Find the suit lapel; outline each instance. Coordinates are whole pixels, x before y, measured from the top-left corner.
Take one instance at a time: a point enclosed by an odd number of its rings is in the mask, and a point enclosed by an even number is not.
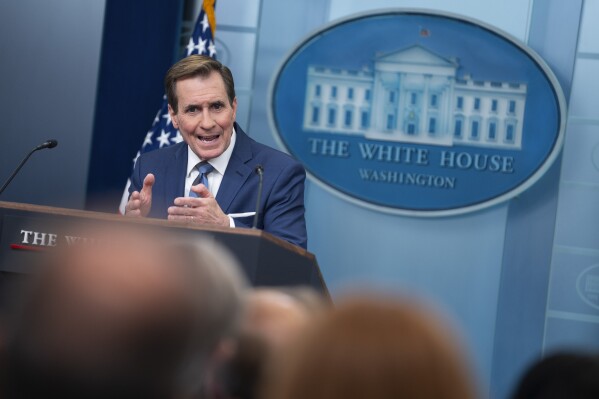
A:
[[[167,198],[170,198],[169,204],[172,204],[172,200],[177,197],[184,196],[185,182],[187,167],[187,145],[184,142],[177,150],[175,154],[174,161],[168,164],[164,175],[167,180],[165,183]]]
[[[251,149],[251,145],[249,137],[244,133],[237,123],[235,123],[236,139],[236,143],[232,153],[216,197],[216,199],[224,213],[228,213],[231,203],[252,172],[252,168],[247,165],[253,156]]]

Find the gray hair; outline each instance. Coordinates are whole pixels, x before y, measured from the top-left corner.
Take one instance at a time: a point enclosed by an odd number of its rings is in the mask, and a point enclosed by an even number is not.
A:
[[[204,237],[195,237],[193,243],[177,234],[166,236],[144,226],[117,231],[93,229],[81,236],[107,238],[96,245],[58,248],[51,255],[38,257],[39,268],[26,288],[17,295],[10,313],[12,317],[2,320],[6,342],[4,350],[11,365],[1,372],[10,374],[5,389],[16,397],[27,396],[22,390],[29,390],[36,394],[78,390],[85,393],[71,397],[123,397],[113,394],[127,392],[126,397],[194,397],[200,390],[203,378],[212,366],[210,362],[224,340],[237,334],[242,314],[247,283],[233,255],[221,245]],[[133,304],[130,310],[122,312],[110,302],[96,299],[115,297],[127,301],[130,287]],[[66,328],[75,336],[90,337],[89,341],[74,339],[55,332]],[[98,329],[90,323],[99,314],[107,327]],[[97,342],[107,346],[88,353],[87,347],[95,348]],[[147,308],[155,303],[164,303],[164,309]],[[117,322],[132,323],[122,329]]]
[[[236,338],[242,317],[247,289],[246,277],[241,274],[239,263],[227,249],[214,241],[198,240],[194,242],[188,242],[173,244],[176,248],[185,258],[190,272],[188,281],[191,287],[197,309],[195,339],[189,352],[189,362],[182,371],[181,381],[185,390],[195,392],[200,388],[201,379],[209,365],[210,357],[223,339]]]

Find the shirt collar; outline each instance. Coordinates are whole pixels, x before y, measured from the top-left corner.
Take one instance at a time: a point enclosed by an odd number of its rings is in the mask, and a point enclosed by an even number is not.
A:
[[[236,133],[233,127],[232,133],[231,140],[229,145],[227,149],[219,156],[208,161],[214,168],[219,174],[224,175],[225,172],[235,146],[236,140]],[[189,177],[191,173],[199,162],[203,161],[192,150],[188,144],[188,153],[187,172],[186,176]]]

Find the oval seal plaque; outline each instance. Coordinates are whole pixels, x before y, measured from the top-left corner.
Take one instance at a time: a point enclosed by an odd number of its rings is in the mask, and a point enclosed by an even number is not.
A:
[[[582,271],[578,277],[576,283],[576,287],[579,297],[587,304],[594,308],[599,310],[599,264],[595,264]]]
[[[455,15],[415,10],[387,10],[350,17],[330,24],[305,38],[285,59],[272,81],[269,102],[269,116],[276,138],[285,149],[303,163],[311,177],[344,198],[378,210],[417,216],[455,215],[480,209],[508,200],[528,188],[545,173],[561,149],[565,122],[565,99],[554,74],[537,54],[513,37],[486,24]]]

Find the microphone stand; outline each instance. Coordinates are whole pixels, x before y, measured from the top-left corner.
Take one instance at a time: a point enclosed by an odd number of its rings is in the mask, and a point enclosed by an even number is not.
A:
[[[8,179],[0,189],[0,196],[7,187],[34,152],[47,148],[54,148],[58,144],[56,140],[49,140],[44,143],[35,147],[30,151],[13,172]]]
[[[261,199],[263,187],[263,175],[264,169],[261,165],[257,165],[255,168],[255,172],[258,174],[259,178],[258,194],[257,197],[255,213],[253,222],[252,229],[256,229],[258,224],[258,219]]]

